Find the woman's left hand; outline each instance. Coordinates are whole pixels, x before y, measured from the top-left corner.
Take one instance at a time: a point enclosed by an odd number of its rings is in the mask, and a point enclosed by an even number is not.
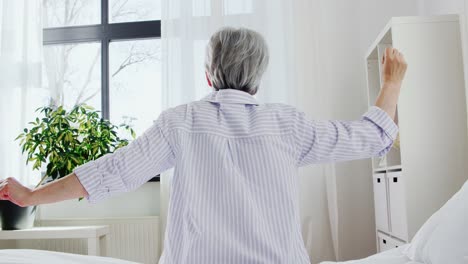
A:
[[[19,206],[23,207],[31,205],[32,190],[24,186],[14,178],[10,177],[4,180],[0,180],[0,200],[8,200],[18,205]]]

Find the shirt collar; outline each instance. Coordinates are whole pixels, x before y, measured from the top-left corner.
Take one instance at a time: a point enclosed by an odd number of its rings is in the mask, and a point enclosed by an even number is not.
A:
[[[222,90],[214,91],[202,99],[202,101],[206,101],[216,103],[228,103],[235,104],[256,105],[260,105],[257,101],[253,96],[246,92],[238,90],[232,89],[220,89]]]

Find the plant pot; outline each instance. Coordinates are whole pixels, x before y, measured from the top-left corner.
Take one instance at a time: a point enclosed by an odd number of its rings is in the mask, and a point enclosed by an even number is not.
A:
[[[34,226],[34,222],[36,214],[36,206],[21,207],[7,200],[0,200],[0,217],[2,230],[16,230],[32,228]]]

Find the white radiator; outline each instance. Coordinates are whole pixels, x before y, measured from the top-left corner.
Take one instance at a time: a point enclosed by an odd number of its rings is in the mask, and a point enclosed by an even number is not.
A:
[[[142,263],[157,263],[160,256],[160,252],[159,217],[139,217],[137,218],[114,218],[92,219],[66,219],[40,220],[36,222],[36,226],[66,226],[89,225],[108,225],[110,230],[109,236],[108,255],[107,256]],[[87,254],[86,240],[76,239],[58,239],[54,240],[18,241],[16,244],[18,248],[27,248],[47,250],[65,252],[79,254]]]

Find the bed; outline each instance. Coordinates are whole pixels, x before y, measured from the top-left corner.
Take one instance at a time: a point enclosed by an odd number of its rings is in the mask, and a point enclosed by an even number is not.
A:
[[[374,255],[364,259],[337,263],[346,264],[459,264],[468,264],[468,181],[458,193],[457,193],[439,210],[427,220],[414,237],[410,244]],[[8,249],[10,250],[0,250],[0,262],[3,264],[43,263],[58,264],[104,264],[111,263],[124,264],[135,263],[122,260],[111,258],[87,256],[38,250]],[[336,262],[323,262],[320,264],[331,264]]]
[[[468,182],[466,182],[459,192],[458,192],[441,208],[429,218],[419,230],[410,243],[402,247],[374,255],[365,259],[343,262],[338,262],[344,264],[441,264],[468,264]],[[337,262],[323,262],[320,264],[329,264]]]
[[[104,257],[88,256],[73,254],[40,250],[20,249],[6,249],[4,250],[0,250],[0,263],[5,264],[31,264],[35,263],[60,264],[128,264],[136,263],[113,258]]]
[[[136,263],[113,258],[89,256],[80,255],[57,252],[39,250],[17,249],[10,249],[6,250],[0,250],[0,262],[3,264],[26,264],[37,263],[60,264],[129,264]],[[345,262],[339,262],[337,263],[350,264],[423,264],[419,262],[410,261],[403,252],[406,247],[407,246],[400,248],[384,252],[365,259]],[[335,262],[323,262],[320,264],[338,264]]]
[[[423,264],[423,263],[410,260],[407,256],[405,251],[410,245],[405,245],[405,246],[391,250],[378,254],[372,256],[364,259],[342,262],[323,262],[320,264],[339,264],[337,263],[346,264]]]

